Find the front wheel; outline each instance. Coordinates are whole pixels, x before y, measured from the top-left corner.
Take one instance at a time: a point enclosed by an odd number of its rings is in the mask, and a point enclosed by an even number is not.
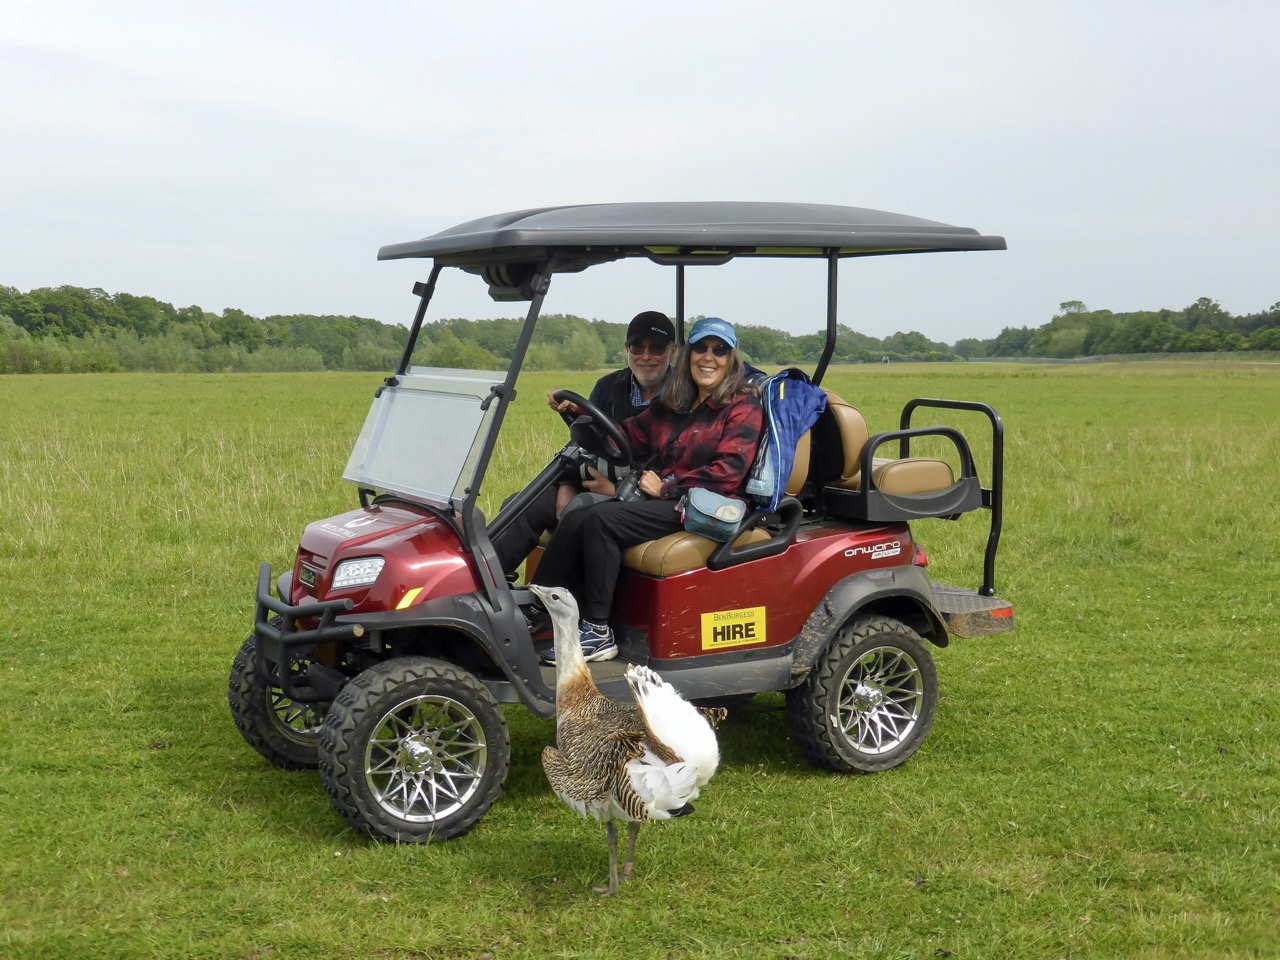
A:
[[[418,843],[450,839],[468,831],[493,804],[505,780],[510,754],[509,735],[504,715],[487,689],[471,674],[447,662],[423,657],[402,657],[372,666],[346,685],[329,710],[320,734],[319,771],[330,800],[349,825],[375,840]]]
[[[794,740],[813,763],[842,772],[873,772],[891,769],[906,761],[922,743],[935,717],[938,694],[936,669],[928,648],[915,632],[901,622],[886,617],[862,617],[847,623],[834,637],[803,685],[787,692],[787,718]]]
[[[281,688],[263,680],[258,669],[258,655],[254,636],[250,635],[235,656],[229,678],[228,701],[234,723],[245,741],[275,766],[285,769],[316,768],[320,729],[328,703],[300,703],[286,696]],[[310,658],[305,655],[294,660],[294,666],[308,662]]]

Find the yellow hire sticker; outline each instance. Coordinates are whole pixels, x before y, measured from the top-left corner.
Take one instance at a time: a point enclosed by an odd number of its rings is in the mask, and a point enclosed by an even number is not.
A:
[[[762,606],[701,614],[701,646],[703,650],[716,650],[747,645],[766,643],[766,608]]]

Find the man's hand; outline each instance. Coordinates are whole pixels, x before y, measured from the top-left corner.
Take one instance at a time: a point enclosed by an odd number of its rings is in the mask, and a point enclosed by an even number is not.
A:
[[[547,400],[548,406],[562,414],[570,410],[577,411],[577,406],[568,400],[556,401],[555,395],[561,388],[556,388],[549,392]]]
[[[616,491],[615,485],[606,477],[598,472],[595,467],[588,466],[587,470],[591,478],[583,481],[582,486],[587,492],[602,494],[612,497]]]

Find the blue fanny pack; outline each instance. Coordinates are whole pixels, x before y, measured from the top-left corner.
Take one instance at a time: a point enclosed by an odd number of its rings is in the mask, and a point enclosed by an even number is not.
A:
[[[718,494],[704,488],[693,488],[683,496],[680,506],[682,523],[687,531],[723,542],[730,540],[746,514],[747,508],[743,501]]]

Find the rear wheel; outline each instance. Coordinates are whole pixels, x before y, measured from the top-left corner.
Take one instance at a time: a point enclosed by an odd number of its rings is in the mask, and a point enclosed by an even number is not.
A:
[[[505,780],[510,754],[510,742],[504,714],[487,689],[470,673],[444,661],[421,657],[403,657],[375,665],[347,684],[328,712],[321,732],[320,773],[331,802],[348,824],[375,840],[417,843],[450,839],[468,831],[493,804]]]
[[[285,769],[304,769],[317,767],[320,729],[329,703],[303,703],[287,697],[281,688],[262,679],[257,668],[257,653],[254,636],[250,635],[235,657],[229,678],[228,699],[233,720],[244,740],[275,766]],[[308,659],[304,654],[294,662],[305,664]]]
[[[899,766],[915,752],[930,729],[937,707],[937,676],[931,653],[916,633],[900,621],[882,617],[863,617],[850,621],[837,633],[803,685],[787,692],[787,718],[794,740],[813,763],[842,772],[877,772]]]

